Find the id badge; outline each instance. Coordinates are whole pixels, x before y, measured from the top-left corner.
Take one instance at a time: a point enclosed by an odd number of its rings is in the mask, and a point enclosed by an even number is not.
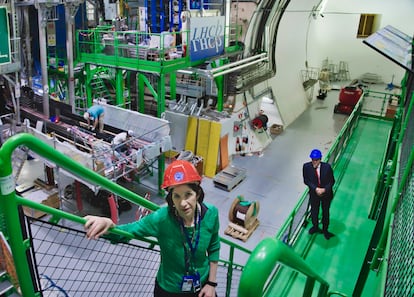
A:
[[[192,292],[193,286],[193,276],[189,275],[185,275],[187,276],[183,276],[182,280],[181,291],[184,292]]]
[[[184,292],[199,292],[201,289],[201,284],[200,277],[199,273],[197,273],[193,275],[187,275],[183,276],[182,280],[181,291]]]

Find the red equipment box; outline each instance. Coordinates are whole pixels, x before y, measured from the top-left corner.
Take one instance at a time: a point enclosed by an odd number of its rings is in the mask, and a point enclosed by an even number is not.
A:
[[[334,113],[336,113],[351,114],[354,108],[361,96],[363,92],[364,91],[360,88],[356,86],[349,86],[341,88],[339,96],[339,103],[335,105],[334,109]]]
[[[353,86],[346,86],[348,87],[341,88],[339,96],[339,102],[343,104],[355,106],[360,98],[363,92],[359,87]]]

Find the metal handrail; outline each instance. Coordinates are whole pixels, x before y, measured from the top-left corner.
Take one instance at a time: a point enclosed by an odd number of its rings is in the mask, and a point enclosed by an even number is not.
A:
[[[30,247],[30,243],[23,238],[21,229],[18,206],[21,205],[41,211],[51,215],[50,221],[56,223],[63,219],[66,219],[83,225],[86,221],[85,219],[76,215],[29,200],[16,195],[11,158],[14,150],[20,146],[25,146],[41,157],[53,163],[70,172],[81,179],[90,183],[96,184],[129,201],[153,211],[159,208],[159,206],[129,190],[117,184],[95,172],[83,166],[32,135],[27,133],[21,133],[11,137],[4,143],[0,149],[0,220],[3,224],[0,226],[10,245],[22,294],[27,297],[41,296],[36,293],[32,280],[26,276],[31,275],[31,268],[25,255]],[[234,250],[250,253],[250,251],[223,238],[222,237],[221,242],[230,246],[231,252],[230,258],[227,262],[221,258],[221,262],[228,263],[228,274],[231,278],[231,269],[236,265],[242,268],[244,266],[235,264],[233,261]],[[133,239],[133,235],[114,227],[109,232]],[[230,290],[231,280],[228,280],[226,290],[228,295]],[[155,245],[155,241],[145,240]]]
[[[414,150],[412,150],[406,165],[402,176],[398,186],[398,189],[393,200],[390,210],[388,213],[384,223],[384,227],[372,260],[370,267],[371,270],[377,270],[380,264],[383,257],[386,246],[388,241],[388,237],[392,220],[398,205],[402,196],[401,195],[404,187],[405,187],[412,169],[414,161]],[[397,146],[400,146],[402,142],[402,139],[405,133],[404,132],[407,128],[409,117],[406,117],[405,121],[401,130],[400,137]],[[412,111],[414,107],[414,94],[410,101],[410,103],[406,114],[408,115],[412,114]],[[396,152],[398,152],[400,148],[396,147]]]
[[[314,280],[320,282],[320,294],[324,294],[328,291],[329,285],[327,281],[320,276],[306,263],[304,259],[294,252],[295,251],[281,241],[271,238],[266,238],[259,243],[252,253],[248,260],[241,276],[238,293],[238,297],[259,297],[263,296],[263,290],[266,282],[277,264],[280,263],[304,274],[308,277],[307,285],[305,287],[305,291],[303,296],[311,296],[312,294]]]

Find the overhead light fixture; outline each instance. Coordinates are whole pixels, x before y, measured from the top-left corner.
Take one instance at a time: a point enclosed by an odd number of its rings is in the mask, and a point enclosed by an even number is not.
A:
[[[326,5],[328,1],[329,0],[320,0],[319,3],[312,8],[311,15],[314,19],[316,19],[318,15],[322,17],[324,17],[324,13]]]
[[[318,6],[320,6],[319,13],[320,16],[323,17],[324,17],[324,13],[328,0],[322,0]]]

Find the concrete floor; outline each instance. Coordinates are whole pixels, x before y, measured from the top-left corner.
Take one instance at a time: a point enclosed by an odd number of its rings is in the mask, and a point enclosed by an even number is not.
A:
[[[251,250],[265,237],[274,236],[286,220],[305,189],[302,177],[302,165],[309,160],[309,153],[314,148],[318,148],[324,153],[328,151],[332,143],[348,117],[345,115],[333,113],[334,105],[338,103],[339,91],[330,91],[326,99],[313,101],[308,109],[293,123],[285,129],[280,135],[276,136],[270,145],[260,155],[246,156],[235,156],[230,164],[236,167],[246,169],[247,173],[246,179],[230,192],[216,188],[211,179],[204,178],[202,184],[206,194],[206,200],[217,206],[220,211],[221,235]],[[242,195],[247,200],[260,202],[260,208],[258,216],[260,224],[246,242],[236,239],[224,234],[229,221],[228,213],[233,201],[238,195]]]

